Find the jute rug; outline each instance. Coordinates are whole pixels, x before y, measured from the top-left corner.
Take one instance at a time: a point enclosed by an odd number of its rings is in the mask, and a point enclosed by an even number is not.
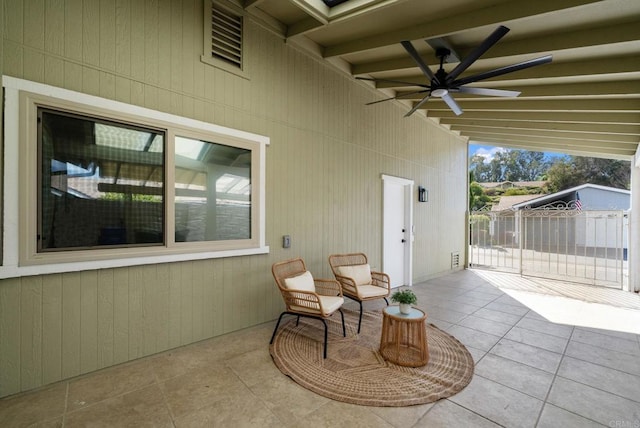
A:
[[[329,329],[327,358],[323,360],[323,342],[324,328],[321,321],[302,317],[296,327],[296,317],[290,316],[284,319],[270,348],[270,352],[277,367],[286,375],[302,386],[318,394],[335,400],[361,405],[386,407],[415,405],[427,403],[451,396],[462,390],[472,380],[474,364],[471,354],[458,340],[431,324],[427,323],[427,336],[430,359],[426,366],[415,368],[403,367],[387,362],[378,351],[382,324],[382,315],[380,311],[367,311],[363,314],[361,334],[356,334],[358,312],[344,308],[347,338],[343,337],[339,312],[327,321]]]

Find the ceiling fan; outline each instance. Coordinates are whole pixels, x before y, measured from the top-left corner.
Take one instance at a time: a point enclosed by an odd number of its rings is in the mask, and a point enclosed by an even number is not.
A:
[[[450,49],[443,47],[436,48],[436,55],[440,60],[440,67],[434,74],[420,56],[410,41],[401,41],[402,45],[413,59],[424,74],[429,80],[429,84],[419,84],[395,80],[373,78],[357,77],[355,79],[379,82],[387,82],[421,87],[424,89],[368,103],[368,105],[423,93],[427,93],[404,117],[408,117],[423,105],[432,97],[441,98],[456,115],[461,115],[463,111],[451,94],[456,93],[465,93],[484,96],[507,97],[517,97],[521,92],[515,91],[465,86],[465,85],[493,77],[547,63],[552,62],[552,55],[544,56],[462,78],[457,78],[508,32],[509,28],[500,25],[496,30],[479,45],[452,70],[447,73],[443,67],[444,62],[451,53]]]

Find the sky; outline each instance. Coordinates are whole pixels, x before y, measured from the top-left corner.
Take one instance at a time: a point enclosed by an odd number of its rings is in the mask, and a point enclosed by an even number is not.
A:
[[[485,157],[485,162],[490,162],[497,153],[507,150],[505,148],[487,145],[469,144],[469,156],[478,155]],[[563,156],[562,154],[557,153],[545,152],[545,158],[550,159]]]

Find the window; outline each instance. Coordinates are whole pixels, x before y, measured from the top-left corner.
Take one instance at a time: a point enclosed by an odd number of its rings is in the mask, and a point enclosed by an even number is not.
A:
[[[162,245],[164,229],[164,131],[122,124],[101,119],[79,116],[38,106],[38,147],[40,170],[39,178],[37,252],[41,252],[141,244]]]
[[[219,1],[213,0],[204,1],[204,51],[202,57],[202,61],[209,64],[240,76],[247,78],[248,76],[244,59],[244,37],[245,33],[244,18],[242,10],[235,10],[230,5],[222,6]]]
[[[270,139],[262,136],[14,78],[2,77],[5,88],[5,155],[4,208],[5,250],[0,277],[17,276],[44,272],[51,272],[253,254],[266,253],[264,204],[266,147]]]
[[[190,138],[176,137],[175,152],[175,225],[176,241],[185,242],[249,239],[251,235],[251,156],[250,150]]]

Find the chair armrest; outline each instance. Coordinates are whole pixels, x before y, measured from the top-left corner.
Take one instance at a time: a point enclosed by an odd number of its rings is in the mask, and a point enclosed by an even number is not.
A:
[[[327,296],[338,296],[343,297],[341,285],[336,280],[326,279],[318,279],[314,278],[315,285],[317,294]]]
[[[385,288],[390,291],[390,277],[385,273],[372,271],[371,273],[372,279],[372,284],[380,287]]]
[[[323,312],[322,304],[317,293],[307,291],[291,289],[284,290],[280,289],[288,311],[298,312],[292,307],[305,307],[305,312],[310,311],[316,312],[321,315]]]
[[[358,296],[358,293],[356,285],[355,280],[349,277],[339,275],[335,275],[336,279],[340,284],[342,288],[342,292],[352,296]]]

